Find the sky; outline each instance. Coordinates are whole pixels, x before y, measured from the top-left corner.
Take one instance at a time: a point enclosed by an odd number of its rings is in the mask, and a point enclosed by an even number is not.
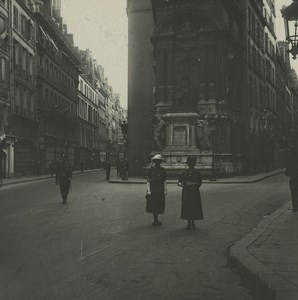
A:
[[[127,25],[126,0],[61,0],[62,8],[61,13],[65,23],[68,25],[68,32],[74,34],[74,41],[76,46],[83,50],[89,48],[93,54],[93,58],[97,59],[97,62],[103,66],[105,70],[105,75],[109,80],[109,84],[113,87],[113,91],[120,94],[121,105],[126,108],[127,106],[127,57],[128,53],[127,46]],[[276,32],[278,40],[285,40],[284,26],[280,11],[283,5],[287,6],[292,3],[292,0],[275,0],[276,12]],[[298,61],[291,60],[292,67],[298,72]]]
[[[61,13],[64,22],[68,27],[68,32],[74,34],[74,42],[81,50],[90,49],[92,52],[92,57],[97,60],[98,64],[102,65],[105,71],[105,75],[108,79],[110,84],[113,88],[113,92],[120,94],[121,105],[126,108],[127,106],[127,57],[128,53],[127,48],[127,25],[126,0],[61,0]]]

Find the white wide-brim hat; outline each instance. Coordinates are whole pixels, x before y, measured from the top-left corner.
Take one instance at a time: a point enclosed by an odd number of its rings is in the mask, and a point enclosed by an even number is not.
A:
[[[152,161],[158,160],[163,161],[163,157],[159,154],[156,154],[152,159]]]

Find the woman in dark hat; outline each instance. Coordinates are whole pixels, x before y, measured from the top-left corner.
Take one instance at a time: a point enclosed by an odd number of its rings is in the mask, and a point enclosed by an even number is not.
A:
[[[200,190],[199,189],[202,183],[201,175],[199,171],[195,169],[196,161],[196,157],[188,157],[187,160],[188,169],[184,171],[180,177],[177,185],[182,187],[182,197],[181,214],[181,218],[188,221],[186,229],[194,229],[196,228],[195,224],[195,220],[203,220],[203,212],[201,202]]]
[[[162,155],[156,154],[152,159],[154,166],[149,169],[147,181],[146,202],[146,212],[153,214],[154,219],[152,225],[155,226],[160,226],[162,223],[159,221],[158,216],[159,214],[163,214],[165,209],[165,197],[167,192],[166,179],[166,170],[160,166],[163,160]]]

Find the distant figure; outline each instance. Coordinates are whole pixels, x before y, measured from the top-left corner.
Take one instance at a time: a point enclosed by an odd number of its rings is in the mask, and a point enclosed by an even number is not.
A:
[[[180,177],[178,182],[178,186],[182,187],[182,189],[181,218],[188,221],[186,229],[194,229],[196,228],[195,224],[195,220],[199,220],[203,219],[203,212],[201,202],[200,190],[199,189],[202,183],[201,175],[199,171],[195,169],[196,161],[196,157],[188,157],[187,160],[188,169],[184,171]]]
[[[119,160],[117,160],[116,164],[117,178],[121,178],[122,174],[121,173],[121,161]]]
[[[121,163],[122,179],[123,180],[128,180],[128,170],[129,166],[127,158],[124,158],[123,162]]]
[[[104,167],[106,175],[106,179],[109,180],[110,178],[111,167],[111,163],[108,159],[105,163]]]
[[[67,159],[65,155],[66,154],[62,154],[61,160],[59,162],[57,166],[56,178],[56,182],[57,186],[59,183],[60,187],[60,190],[63,202],[63,204],[66,204],[70,187],[71,183],[72,173],[72,168]]]
[[[298,209],[298,150],[295,149],[292,153],[291,152],[290,158],[287,163],[287,167],[285,173],[289,178],[289,186],[291,191],[292,205],[292,213],[296,213]]]
[[[154,166],[149,169],[147,180],[147,184],[146,199],[147,199],[146,206],[146,212],[153,214],[154,219],[152,225],[155,226],[159,226],[162,224],[158,218],[159,214],[163,214],[165,210],[165,197],[167,193],[166,176],[166,169],[160,166],[163,160],[162,155],[156,154],[152,159]]]

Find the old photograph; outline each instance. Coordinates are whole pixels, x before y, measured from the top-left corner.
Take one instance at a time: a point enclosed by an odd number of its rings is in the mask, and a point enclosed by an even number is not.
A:
[[[298,133],[298,0],[0,0],[0,300],[298,300],[298,295]]]

